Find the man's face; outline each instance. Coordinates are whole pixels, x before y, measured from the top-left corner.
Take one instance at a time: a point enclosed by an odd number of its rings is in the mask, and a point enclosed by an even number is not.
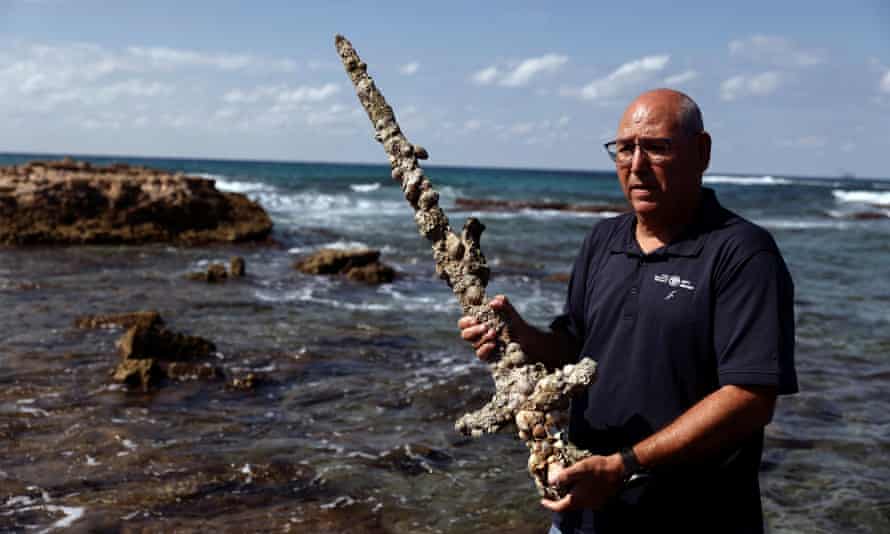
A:
[[[638,143],[650,139],[670,138],[669,150],[660,161],[653,161],[644,149],[636,148],[631,161],[627,164],[615,163],[622,191],[636,214],[667,224],[685,219],[689,211],[695,209],[699,198],[701,174],[707,165],[707,157],[702,154],[703,147],[701,136],[685,134],[679,124],[679,99],[658,92],[644,94],[628,107],[620,121],[616,139],[620,143]]]

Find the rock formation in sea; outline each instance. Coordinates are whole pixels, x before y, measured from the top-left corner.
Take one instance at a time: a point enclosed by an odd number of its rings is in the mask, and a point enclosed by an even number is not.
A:
[[[367,73],[367,67],[348,40],[338,34],[336,38],[337,52],[375,129],[375,139],[382,144],[391,164],[393,179],[400,183],[405,196],[414,210],[414,218],[419,232],[431,242],[437,274],[452,288],[465,315],[472,315],[481,323],[490,324],[498,333],[497,354],[488,361],[495,384],[495,395],[484,407],[459,419],[455,426],[458,431],[475,436],[497,431],[512,421],[517,425],[519,438],[524,441],[530,452],[528,468],[541,494],[549,498],[558,498],[565,492],[547,484],[550,466],[567,466],[590,455],[568,442],[563,429],[570,397],[584,390],[595,378],[596,363],[589,358],[550,372],[543,364],[531,361],[512,337],[506,317],[488,307],[485,293],[490,271],[480,248],[480,238],[485,226],[476,218],[468,219],[459,235],[453,231],[444,212],[438,205],[439,196],[419,164],[429,156],[425,149],[408,141],[397,122],[394,112]]]
[[[239,193],[222,192],[216,189],[214,180],[123,164],[100,166],[67,158],[60,161],[36,161],[16,166],[0,167],[0,245],[170,242],[181,244],[259,240],[267,238],[272,230],[271,219],[261,206]]]
[[[220,283],[232,278],[239,278],[245,276],[245,260],[239,256],[235,256],[230,259],[230,268],[227,270],[225,265],[218,263],[211,263],[205,271],[192,272],[187,274],[186,278],[190,280],[207,282],[208,283]]]
[[[352,280],[372,284],[391,283],[395,276],[395,270],[379,261],[380,252],[372,249],[321,249],[312,254],[295,262],[294,268],[307,274],[324,275],[342,275]]]
[[[213,343],[203,338],[174,332],[167,328],[158,312],[152,311],[137,312],[105,315],[86,316],[77,319],[74,325],[80,328],[103,328],[117,326],[128,329],[116,343],[122,358],[112,373],[112,380],[146,391],[158,386],[164,378],[181,380],[222,378],[223,372],[208,359],[216,349]]]
[[[620,213],[628,210],[627,205],[614,205],[574,204],[566,202],[538,201],[520,201],[493,199],[473,199],[460,197],[455,200],[455,206],[460,209],[483,211],[514,211],[523,209],[534,210],[548,210],[581,213]]]

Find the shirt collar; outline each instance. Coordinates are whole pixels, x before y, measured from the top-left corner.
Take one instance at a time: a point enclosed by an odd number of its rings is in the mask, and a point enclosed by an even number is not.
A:
[[[696,216],[686,230],[671,243],[650,253],[656,255],[687,257],[696,257],[702,252],[707,235],[707,230],[713,223],[722,208],[717,199],[715,193],[712,189],[702,187],[700,201]],[[623,253],[636,256],[644,256],[635,237],[636,218],[631,213],[626,222],[611,240],[610,251],[614,253]]]

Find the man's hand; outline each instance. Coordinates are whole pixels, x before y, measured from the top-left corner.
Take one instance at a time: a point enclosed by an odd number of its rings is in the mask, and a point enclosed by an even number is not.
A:
[[[479,359],[485,361],[492,355],[495,349],[497,332],[487,324],[479,324],[474,317],[464,316],[458,322],[458,326],[461,331],[461,337],[472,344]],[[488,303],[493,310],[501,312],[506,315],[511,331],[517,335],[521,344],[522,331],[528,326],[506,297],[502,295],[498,295]]]
[[[563,469],[551,467],[548,479],[551,485],[568,488],[570,492],[564,497],[556,501],[544,499],[540,502],[543,506],[554,512],[563,512],[579,509],[591,509],[596,510],[602,507],[608,499],[618,493],[623,486],[624,468],[623,461],[618,453],[608,456],[592,456]]]

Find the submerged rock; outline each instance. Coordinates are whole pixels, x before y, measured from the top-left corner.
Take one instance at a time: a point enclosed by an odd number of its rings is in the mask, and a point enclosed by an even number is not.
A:
[[[336,274],[344,275],[351,280],[372,284],[391,283],[395,277],[395,272],[393,268],[379,261],[380,251],[369,249],[351,249],[347,250],[333,249],[321,249],[313,254],[296,262],[294,267],[298,270],[307,274],[325,275]]]
[[[170,242],[185,244],[261,240],[270,234],[273,223],[263,208],[242,194],[223,192],[216,189],[214,180],[123,164],[100,166],[67,158],[61,161],[36,161],[17,166],[0,167],[0,244],[16,245],[42,243],[57,244]]]

